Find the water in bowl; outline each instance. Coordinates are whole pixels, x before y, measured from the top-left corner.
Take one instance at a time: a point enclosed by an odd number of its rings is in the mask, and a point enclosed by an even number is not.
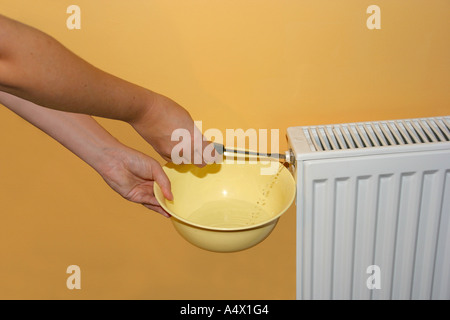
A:
[[[265,210],[263,206],[241,200],[231,199],[223,199],[206,203],[188,216],[187,220],[200,225],[208,227],[225,228],[237,228],[255,225],[268,220],[272,217],[272,214]]]

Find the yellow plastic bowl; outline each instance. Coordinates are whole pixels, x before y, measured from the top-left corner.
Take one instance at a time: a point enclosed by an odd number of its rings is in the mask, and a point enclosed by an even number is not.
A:
[[[171,220],[176,230],[189,242],[203,249],[216,252],[234,252],[249,248],[263,241],[273,230],[280,217],[291,205],[295,196],[295,182],[290,172],[282,165],[277,163],[279,169],[269,175],[261,173],[268,169],[268,165],[258,162],[245,164],[231,163],[213,164],[200,168],[193,165],[175,165],[171,163],[166,164],[163,168],[171,182],[171,187],[174,198],[171,202],[165,199],[158,185],[154,183],[154,192],[157,200],[164,209],[172,215]]]

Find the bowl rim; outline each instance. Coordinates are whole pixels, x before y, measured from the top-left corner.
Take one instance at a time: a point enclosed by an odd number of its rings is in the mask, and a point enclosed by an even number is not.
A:
[[[278,214],[272,217],[268,220],[263,221],[257,224],[241,227],[236,228],[228,227],[214,227],[206,226],[196,223],[192,222],[173,213],[169,210],[165,204],[165,199],[161,199],[162,192],[159,186],[156,181],[154,182],[153,189],[155,197],[163,209],[170,214],[173,219],[179,220],[188,225],[194,227],[201,229],[216,231],[221,231],[230,232],[247,230],[259,228],[272,223],[280,218],[291,206],[294,201],[297,192],[296,187],[295,179],[286,167],[283,168],[288,171],[293,190],[292,195],[287,204]],[[166,166],[164,164],[163,168]]]

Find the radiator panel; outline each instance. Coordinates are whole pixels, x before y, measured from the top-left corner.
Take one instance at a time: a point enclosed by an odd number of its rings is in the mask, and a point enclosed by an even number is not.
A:
[[[432,299],[443,299],[441,298],[450,299],[449,289],[450,291],[450,246],[449,248],[450,240],[450,195],[450,171],[446,170],[443,193],[444,195],[442,203],[442,207],[441,211],[445,214],[441,215],[439,226],[437,250],[436,255],[437,255],[433,280],[433,284]]]
[[[434,152],[414,152],[334,158],[299,161],[296,171],[299,190],[297,201],[297,298],[305,299],[450,299],[450,249],[450,150],[438,150]],[[380,267],[381,289],[369,289],[366,284],[369,276],[366,269],[373,264]]]

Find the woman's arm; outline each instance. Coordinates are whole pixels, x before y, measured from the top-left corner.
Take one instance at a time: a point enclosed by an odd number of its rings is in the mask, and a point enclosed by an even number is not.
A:
[[[125,146],[112,136],[90,116],[81,114],[71,113],[45,108],[25,100],[4,92],[0,92],[0,102],[14,112],[52,137],[66,147],[96,170],[113,189],[128,200],[142,204],[149,208],[166,216],[169,216],[159,205],[153,194],[153,186],[154,180],[160,185],[166,198],[171,199],[170,182],[158,162],[151,158],[137,151]]]
[[[106,73],[98,69],[77,56],[67,49],[53,38],[38,30],[0,15],[0,89],[40,105],[54,109],[80,113],[121,120],[129,122],[139,118],[153,102],[154,94],[150,91]]]
[[[171,152],[176,143],[170,140],[173,130],[180,128],[187,129],[190,133],[193,141],[194,131],[198,130],[188,112],[178,104],[166,97],[131,83],[100,70],[74,54],[57,41],[48,35],[34,28],[0,15],[0,91],[4,91],[39,105],[58,110],[91,115],[119,120],[127,122],[169,162],[171,156]],[[192,149],[192,160],[195,152],[201,154],[207,143]],[[206,163],[202,162],[200,166]]]

